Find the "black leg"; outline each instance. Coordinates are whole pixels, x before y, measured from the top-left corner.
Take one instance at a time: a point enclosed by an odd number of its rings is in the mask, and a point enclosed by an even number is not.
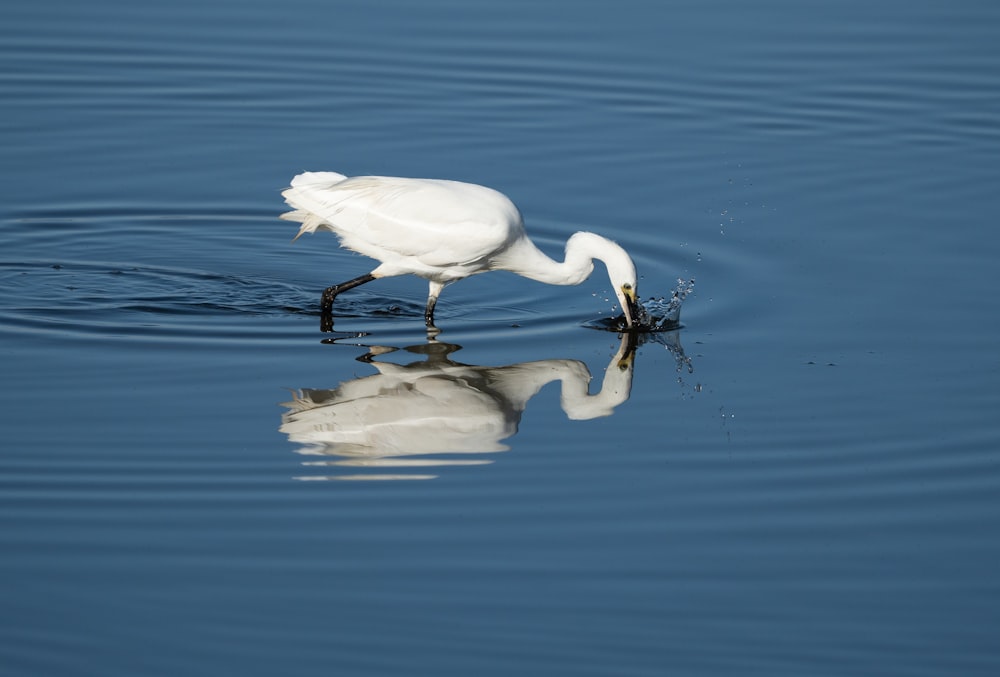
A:
[[[429,297],[425,310],[425,322],[426,326],[430,327],[434,327],[434,309],[436,304],[437,298],[432,296],[433,297]]]
[[[434,322],[434,311],[439,296],[444,287],[451,283],[449,282],[443,282],[431,280],[429,283],[429,289],[428,298],[424,314],[426,326],[430,329],[436,329]]]
[[[353,288],[376,279],[372,274],[367,273],[358,277],[340,284],[329,287],[323,293],[321,299],[321,309],[323,313],[331,313],[333,302],[336,296],[342,292]]]

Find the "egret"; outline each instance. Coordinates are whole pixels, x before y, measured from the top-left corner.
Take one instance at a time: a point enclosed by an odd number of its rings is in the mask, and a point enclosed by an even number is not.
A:
[[[321,310],[328,316],[338,294],[379,278],[410,274],[429,280],[429,293],[424,315],[427,326],[432,328],[435,304],[444,286],[472,275],[502,269],[546,284],[578,285],[590,276],[596,259],[603,261],[629,327],[639,318],[636,269],[628,253],[613,241],[591,232],[577,232],[566,242],[564,262],[555,261],[538,249],[527,236],[520,212],[510,199],[498,191],[476,184],[448,180],[366,176],[349,177],[335,172],[305,172],[294,177],[289,188],[281,193],[293,210],[280,217],[302,224],[293,241],[305,233],[328,230],[338,235],[342,246],[381,262],[370,272],[328,288],[322,293]]]

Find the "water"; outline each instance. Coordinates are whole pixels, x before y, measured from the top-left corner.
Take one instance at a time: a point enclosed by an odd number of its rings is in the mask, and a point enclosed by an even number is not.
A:
[[[639,297],[638,314],[631,326],[623,313],[614,317],[600,317],[584,325],[592,328],[620,332],[631,332],[641,334],[676,331],[681,328],[680,315],[684,301],[694,290],[694,280],[677,279],[677,285],[668,297],[658,297],[652,296],[645,299]]]
[[[0,203],[0,553],[0,666],[4,675],[540,674],[991,675],[998,671],[998,407],[996,182],[1000,153],[999,11],[987,3],[842,3],[822,8],[791,3],[474,3],[178,2],[162,5],[52,2],[8,6],[0,23],[1,162]],[[697,280],[676,327],[634,338],[603,329],[621,310],[601,269],[580,287],[548,287],[501,272],[448,286],[435,312],[441,334],[429,340],[421,317],[427,286],[417,279],[380,280],[340,296],[332,333],[320,332],[319,292],[369,270],[370,261],[337,249],[328,233],[292,241],[279,191],[301,170],[451,178],[488,184],[515,199],[537,244],[554,256],[575,229],[613,237],[634,255],[648,312],[661,319],[678,280]]]

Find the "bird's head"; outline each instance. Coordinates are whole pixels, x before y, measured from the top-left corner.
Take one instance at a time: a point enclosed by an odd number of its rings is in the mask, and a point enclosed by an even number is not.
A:
[[[626,322],[629,327],[633,327],[639,319],[641,317],[635,283],[625,282],[615,289],[625,316]]]
[[[637,273],[632,259],[624,249],[615,243],[607,240],[608,244],[604,249],[602,256],[607,267],[609,277],[625,317],[627,327],[634,327],[641,318],[641,310],[638,302],[637,285]]]
[[[587,232],[578,232],[571,237],[567,244],[567,265],[575,275],[560,284],[577,284],[587,277],[593,269],[592,259],[598,259],[604,262],[615,293],[624,314],[627,326],[633,328],[642,316],[637,293],[637,274],[632,258],[620,245],[602,236]]]

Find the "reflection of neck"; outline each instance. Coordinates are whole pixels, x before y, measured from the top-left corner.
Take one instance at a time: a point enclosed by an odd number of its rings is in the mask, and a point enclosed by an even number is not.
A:
[[[611,415],[616,407],[622,404],[629,398],[633,371],[631,365],[619,367],[619,355],[616,355],[608,366],[599,393],[589,396],[587,383],[573,382],[564,380],[562,385],[561,406],[571,420],[584,420]]]
[[[562,383],[560,405],[571,420],[584,420],[611,415],[615,408],[627,400],[630,393],[632,374],[632,366],[619,367],[620,355],[615,355],[605,373],[600,392],[594,395],[589,395],[590,372],[583,363],[575,360],[547,360],[519,364],[494,370],[491,379],[494,388],[510,401],[517,410],[523,410],[528,400],[547,384],[558,379]]]

